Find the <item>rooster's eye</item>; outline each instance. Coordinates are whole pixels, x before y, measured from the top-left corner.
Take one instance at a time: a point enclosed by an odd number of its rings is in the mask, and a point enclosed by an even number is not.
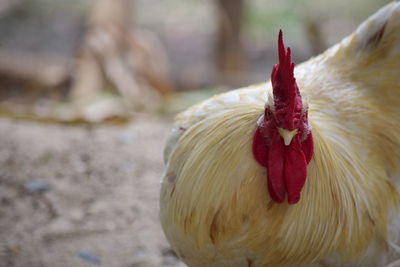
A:
[[[271,110],[267,109],[269,110],[266,110],[266,116],[268,119],[272,117],[272,113]]]

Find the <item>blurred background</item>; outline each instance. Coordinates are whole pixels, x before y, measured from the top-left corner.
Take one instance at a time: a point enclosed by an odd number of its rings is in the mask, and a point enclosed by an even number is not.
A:
[[[183,266],[176,258],[165,240],[158,222],[158,191],[163,169],[162,156],[163,144],[176,113],[201,100],[224,91],[268,80],[272,66],[276,61],[276,42],[279,29],[283,30],[286,44],[292,48],[295,63],[299,63],[323,51],[349,34],[368,16],[390,1],[378,0],[328,1],[306,0],[100,0],[0,0],[0,266],[118,266],[128,267],[151,266]]]

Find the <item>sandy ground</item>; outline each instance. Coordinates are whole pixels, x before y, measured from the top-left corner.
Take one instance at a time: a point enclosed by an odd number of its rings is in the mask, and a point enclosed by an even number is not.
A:
[[[175,258],[164,237],[158,219],[158,197],[161,175],[163,170],[162,155],[163,144],[170,128],[171,119],[143,116],[120,128],[116,126],[77,127],[40,124],[4,119],[0,121],[0,266],[30,267],[99,266],[137,267],[154,266],[185,266]],[[35,183],[40,185],[35,189]]]

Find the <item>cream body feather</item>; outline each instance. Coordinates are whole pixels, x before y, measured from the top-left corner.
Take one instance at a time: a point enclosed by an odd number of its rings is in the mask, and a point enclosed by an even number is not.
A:
[[[300,202],[294,205],[280,204],[271,201],[267,191],[266,170],[255,161],[252,154],[252,140],[257,121],[264,111],[265,102],[271,101],[271,84],[267,83],[233,91],[216,96],[197,105],[178,115],[165,149],[166,166],[160,197],[160,218],[167,238],[178,255],[188,266],[260,266],[264,267],[289,266],[383,266],[400,257],[395,248],[400,245],[399,192],[396,184],[400,182],[400,4],[396,2],[384,7],[360,26],[355,33],[321,55],[298,66],[295,71],[295,76],[303,98],[309,105],[309,121],[312,126],[315,150],[313,158],[308,167],[308,174]]]

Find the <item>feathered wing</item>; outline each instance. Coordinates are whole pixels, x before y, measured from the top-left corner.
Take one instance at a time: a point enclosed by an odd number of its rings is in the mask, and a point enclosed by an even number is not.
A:
[[[336,45],[331,48],[321,55],[300,65],[296,70],[296,78],[300,81],[299,88],[306,88],[305,97],[311,105],[311,109],[317,108],[319,113],[328,113],[337,112],[335,116],[347,116],[347,120],[353,121],[353,113],[357,117],[357,111],[368,111],[370,118],[365,118],[364,122],[374,125],[372,130],[380,139],[378,151],[391,146],[391,153],[379,151],[388,156],[383,160],[392,176],[400,172],[400,136],[399,132],[400,116],[400,2],[393,2],[384,7],[370,17],[359,26],[355,32]],[[309,73],[323,73],[323,75],[309,75]],[[369,129],[368,125],[364,125],[365,129]]]
[[[318,57],[299,66],[296,75],[300,88],[307,88],[306,98],[310,106],[311,121],[314,128],[313,133],[318,132],[319,138],[337,150],[337,156],[345,159],[345,164],[351,164],[347,168],[354,168],[354,185],[341,186],[341,191],[350,189],[351,195],[357,196],[354,208],[361,210],[372,220],[381,224],[375,231],[380,228],[376,233],[364,256],[361,266],[381,266],[386,262],[400,257],[399,252],[389,253],[387,248],[400,245],[400,216],[399,209],[400,161],[400,22],[400,2],[393,2],[377,12],[360,25],[356,31],[341,42]],[[380,202],[383,195],[392,201],[385,203]],[[307,75],[311,72],[324,75]],[[367,183],[378,183],[376,187]],[[364,197],[370,201],[364,201],[359,197]],[[313,187],[319,192],[318,186]],[[346,180],[340,184],[346,184]],[[386,188],[381,187],[386,184]]]

